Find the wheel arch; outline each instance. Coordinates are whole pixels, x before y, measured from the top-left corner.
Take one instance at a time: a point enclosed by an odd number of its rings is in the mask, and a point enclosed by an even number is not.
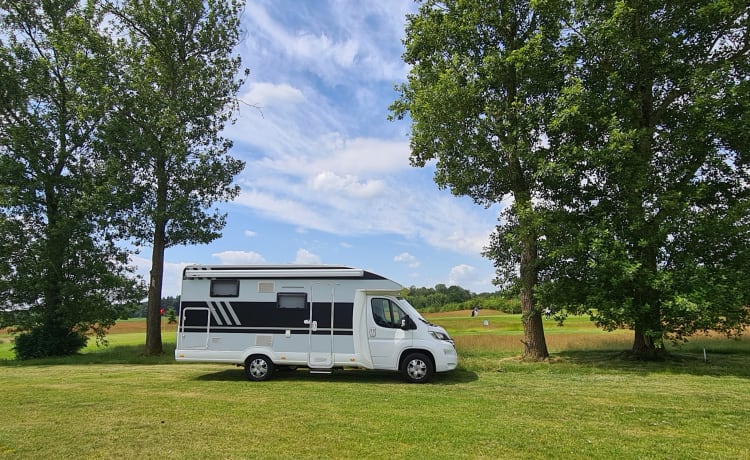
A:
[[[429,358],[431,369],[433,373],[436,372],[436,367],[435,358],[432,352],[427,349],[415,347],[413,348],[407,348],[402,351],[399,358],[398,365],[398,370],[401,370],[403,367],[405,359],[412,353],[419,353],[423,354]]]
[[[244,364],[250,356],[257,355],[265,355],[272,363],[276,364],[275,358],[275,354],[272,349],[266,347],[262,347],[254,346],[244,350],[241,355],[241,360],[236,364]]]

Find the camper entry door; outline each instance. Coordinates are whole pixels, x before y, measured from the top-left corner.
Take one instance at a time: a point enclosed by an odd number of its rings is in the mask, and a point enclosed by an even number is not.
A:
[[[310,301],[309,319],[305,321],[309,326],[308,336],[309,340],[308,366],[312,369],[327,369],[333,367],[333,356],[335,300],[335,286],[327,283],[312,283],[310,289],[309,297]]]

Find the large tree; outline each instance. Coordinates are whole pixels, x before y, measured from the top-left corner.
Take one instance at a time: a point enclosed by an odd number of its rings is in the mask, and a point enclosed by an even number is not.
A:
[[[102,164],[92,148],[92,141],[111,107],[111,84],[114,65],[110,58],[111,43],[99,33],[99,18],[80,1],[4,1],[0,2],[0,229],[3,242],[0,246],[0,295],[4,309],[14,309],[16,314],[6,317],[5,325],[12,325],[24,333],[16,339],[16,355],[22,358],[72,353],[83,347],[90,332],[101,338],[128,305],[134,305],[140,295],[133,277],[127,269],[126,255],[114,244],[108,219],[100,214],[110,196],[102,187]]]
[[[237,77],[241,59],[233,54],[240,38],[239,21],[244,2],[239,0],[124,0],[109,4],[109,11],[113,14],[126,69],[122,76],[119,106],[109,125],[103,148],[110,152],[117,192],[129,206],[127,231],[137,246],[150,245],[152,252],[147,321],[146,354],[153,355],[162,353],[160,306],[165,249],[174,245],[206,243],[218,238],[225,223],[225,215],[214,207],[215,202],[233,199],[240,190],[231,183],[245,164],[229,156],[232,142],[220,135],[236,106],[236,94],[243,81]]]
[[[436,159],[435,181],[441,187],[448,187],[454,194],[470,196],[476,203],[488,206],[509,199],[509,203],[485,252],[495,263],[502,283],[519,287],[523,315],[525,358],[535,360],[548,358],[540,307],[536,302],[534,293],[539,281],[539,196],[545,185],[537,179],[539,169],[543,167],[547,148],[544,139],[558,85],[562,78],[555,56],[560,27],[553,1],[533,9],[531,1],[515,0],[488,1],[484,0],[427,0],[421,6],[418,13],[407,17],[404,60],[412,66],[406,84],[399,86],[400,98],[391,107],[394,117],[411,117],[411,162],[418,167]]]
[[[554,161],[566,167],[556,169],[560,186],[551,198],[559,207],[550,221],[567,232],[557,232],[558,239],[546,241],[557,250],[558,260],[549,267],[555,281],[546,287],[544,297],[558,306],[591,313],[593,319],[607,329],[632,328],[634,332],[633,352],[648,356],[661,354],[665,338],[681,339],[693,333],[712,329],[739,334],[748,323],[750,214],[748,154],[750,150],[750,6],[743,0],[696,0],[675,2],[663,0],[572,0],[572,18],[568,24],[566,50],[570,65],[565,93],[556,109],[554,129],[550,134],[555,153]]]

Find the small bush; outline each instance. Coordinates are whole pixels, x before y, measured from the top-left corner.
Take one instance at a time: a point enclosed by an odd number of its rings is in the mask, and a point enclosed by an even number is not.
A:
[[[62,356],[74,354],[81,350],[87,344],[87,337],[81,334],[62,327],[42,326],[27,332],[23,333],[16,337],[13,349],[18,360],[22,360],[47,357],[52,356]]]

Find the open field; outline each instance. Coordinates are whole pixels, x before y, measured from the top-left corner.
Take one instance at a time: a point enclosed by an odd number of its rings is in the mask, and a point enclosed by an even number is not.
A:
[[[0,333],[0,338],[0,400],[0,458],[385,458],[507,458],[518,459],[567,458],[750,459],[750,440],[745,432],[750,416],[750,341],[703,337],[671,350],[674,358],[664,362],[638,362],[625,359],[620,351],[630,346],[630,332],[604,333],[592,327],[585,318],[573,318],[562,328],[545,321],[552,360],[544,363],[519,362],[521,329],[519,316],[482,314],[477,319],[463,313],[424,315],[445,327],[455,336],[462,362],[457,372],[437,376],[431,385],[407,385],[391,373],[344,371],[326,376],[311,375],[302,370],[278,374],[274,380],[258,383],[246,382],[241,369],[228,365],[174,363],[171,355],[174,345],[174,326],[163,327],[167,356],[148,358],[139,355],[144,340],[143,321],[126,321],[113,328],[107,349],[90,345],[80,356],[22,362],[11,361],[10,338]]]

